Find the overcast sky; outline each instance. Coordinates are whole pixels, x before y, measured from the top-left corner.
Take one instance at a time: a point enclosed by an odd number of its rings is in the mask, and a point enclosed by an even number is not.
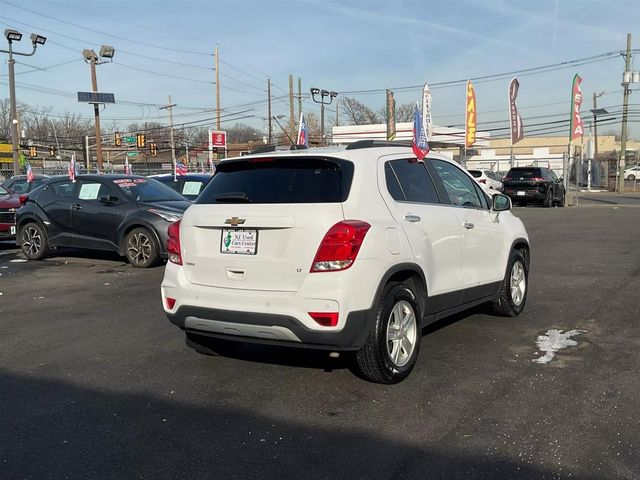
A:
[[[55,116],[70,110],[91,118],[91,107],[76,102],[75,92],[91,90],[89,68],[81,58],[83,48],[99,49],[103,43],[116,47],[114,63],[97,66],[99,91],[114,92],[118,104],[105,107],[103,119],[116,119],[123,124],[145,120],[166,122],[166,110],[158,110],[170,94],[177,106],[175,123],[210,118],[215,104],[214,48],[219,45],[221,104],[229,118],[248,116],[240,121],[264,130],[267,76],[273,80],[274,114],[288,114],[288,74],[301,77],[304,94],[313,86],[352,96],[376,109],[384,105],[384,92],[347,93],[355,91],[393,89],[398,103],[414,102],[421,98],[421,85],[523,70],[625,50],[628,31],[640,48],[640,0],[434,1],[343,0],[339,2],[308,0],[162,1],[0,0],[0,28],[16,28],[27,35],[15,49],[29,52],[28,34],[37,31],[49,39],[33,57],[17,57],[17,99],[30,105],[50,106]],[[592,92],[605,92],[597,105],[618,112],[622,101],[621,79],[625,60],[616,53],[576,65],[539,72],[518,74],[520,89],[518,101],[526,132],[537,128],[529,125],[568,118],[571,82],[577,72],[583,77],[584,112],[592,107]],[[507,77],[476,82],[479,130],[507,124]],[[465,84],[433,88],[433,111],[435,123],[442,125],[463,124]],[[0,97],[8,97],[6,64],[0,72]],[[308,97],[304,102],[305,111],[320,111]]]

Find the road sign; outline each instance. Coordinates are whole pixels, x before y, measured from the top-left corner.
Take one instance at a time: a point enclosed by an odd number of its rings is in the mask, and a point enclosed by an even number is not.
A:
[[[131,152],[127,152],[127,157],[134,157],[138,155],[138,152],[136,151],[129,151]]]
[[[134,136],[127,136],[123,137],[125,142],[131,144],[135,144],[136,142],[136,137]]]

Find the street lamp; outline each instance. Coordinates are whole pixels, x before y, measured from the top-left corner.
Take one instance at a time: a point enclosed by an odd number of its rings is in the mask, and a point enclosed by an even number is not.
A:
[[[99,55],[92,49],[83,49],[82,54],[86,63],[90,64],[92,87],[93,93],[98,92],[96,72],[95,66],[108,62],[100,59],[108,59],[108,61],[112,61],[115,51],[114,47],[107,45],[103,45],[100,50]],[[99,171],[103,171],[101,139],[99,112],[99,103],[94,103],[95,130],[96,144],[96,158]]]
[[[4,35],[8,42],[9,50],[4,50],[0,49],[0,53],[6,53],[9,55],[8,64],[11,111],[11,127],[12,143],[13,171],[14,175],[19,174],[19,154],[18,133],[17,106],[15,88],[15,60],[12,55],[30,56],[34,55],[38,45],[44,45],[46,41],[46,37],[36,34],[31,34],[32,50],[30,53],[13,51],[13,42],[17,42],[21,41],[23,34],[18,31],[11,29],[5,29]]]
[[[336,92],[312,87],[310,91],[314,102],[321,104],[321,145],[324,146],[325,144],[324,111],[324,106],[331,104],[334,98],[338,95]],[[315,97],[320,96],[319,100]],[[324,100],[328,97],[328,101]]]

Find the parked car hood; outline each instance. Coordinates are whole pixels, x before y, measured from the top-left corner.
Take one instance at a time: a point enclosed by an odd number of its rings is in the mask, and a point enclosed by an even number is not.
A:
[[[0,208],[4,209],[11,208],[18,208],[21,206],[18,194],[12,193],[4,194],[4,195],[0,194]]]

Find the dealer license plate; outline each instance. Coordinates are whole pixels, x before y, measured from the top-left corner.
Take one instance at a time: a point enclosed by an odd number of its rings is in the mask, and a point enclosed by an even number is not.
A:
[[[10,235],[15,235],[16,233],[16,226],[10,226]]]
[[[257,247],[258,234],[257,230],[249,229],[222,229],[222,235],[220,251],[224,254],[256,255]]]
[[[518,191],[517,194],[517,196],[525,196],[526,194],[526,192],[522,191]]]

